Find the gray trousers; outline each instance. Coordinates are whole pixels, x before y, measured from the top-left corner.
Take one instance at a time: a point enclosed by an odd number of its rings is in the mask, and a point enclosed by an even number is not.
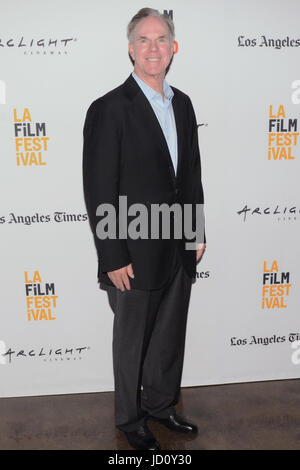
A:
[[[113,361],[115,388],[115,423],[120,430],[129,432],[137,429],[140,425],[144,424],[148,415],[165,418],[169,416],[174,410],[173,406],[177,404],[179,396],[183,365],[187,317],[192,281],[188,276],[179,262],[178,255],[174,261],[174,268],[166,285],[156,290],[140,290],[136,289],[121,291],[113,286],[106,286],[109,302],[114,314],[113,339]]]

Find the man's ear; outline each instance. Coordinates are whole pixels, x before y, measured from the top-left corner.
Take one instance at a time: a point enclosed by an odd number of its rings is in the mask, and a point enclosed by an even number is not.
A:
[[[128,52],[132,60],[133,62],[134,60],[134,56],[133,47],[131,43],[129,43],[128,48]]]
[[[133,66],[134,64],[135,66],[135,63],[131,56],[129,52],[128,51],[128,56]]]

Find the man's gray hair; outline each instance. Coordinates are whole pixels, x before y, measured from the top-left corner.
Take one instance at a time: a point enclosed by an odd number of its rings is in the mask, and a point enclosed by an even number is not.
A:
[[[160,13],[158,10],[150,8],[141,8],[138,12],[131,20],[128,25],[127,30],[127,37],[130,43],[133,39],[133,32],[135,27],[139,21],[146,17],[151,16],[157,17],[162,19],[168,28],[169,32],[170,41],[174,41],[175,37],[175,31],[174,24],[172,18],[165,14]]]

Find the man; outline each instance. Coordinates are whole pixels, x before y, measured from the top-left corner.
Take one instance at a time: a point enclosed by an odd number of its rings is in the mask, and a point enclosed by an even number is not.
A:
[[[163,238],[160,233],[159,238],[113,237],[104,238],[98,235],[99,224],[105,214],[98,206],[109,203],[116,211],[116,229],[122,225],[118,198],[126,195],[129,208],[138,203],[150,209],[153,204],[190,204],[193,208],[193,228],[195,224],[195,205],[204,203],[201,179],[201,167],[195,114],[189,97],[166,82],[165,75],[174,54],[174,25],[170,18],[150,8],[142,8],[132,19],[128,26],[129,53],[135,69],[123,84],[93,102],[87,112],[84,129],[83,173],[85,200],[98,256],[98,277],[101,289],[106,289],[110,305],[114,313],[113,342],[113,357],[115,388],[115,408],[116,426],[125,433],[130,444],[136,449],[160,450],[159,444],[147,426],[147,419],[155,419],[176,432],[197,433],[197,426],[178,414],[173,407],[178,403],[183,364],[187,315],[192,281],[196,274],[196,265],[205,250],[205,235],[195,250],[186,250],[186,236]],[[177,222],[176,216],[170,219],[173,229]],[[133,219],[129,212],[127,227]]]

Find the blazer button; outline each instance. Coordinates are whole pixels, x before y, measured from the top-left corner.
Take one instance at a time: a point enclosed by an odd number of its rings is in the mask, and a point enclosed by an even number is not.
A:
[[[175,188],[175,193],[177,196],[179,192],[178,188]]]

